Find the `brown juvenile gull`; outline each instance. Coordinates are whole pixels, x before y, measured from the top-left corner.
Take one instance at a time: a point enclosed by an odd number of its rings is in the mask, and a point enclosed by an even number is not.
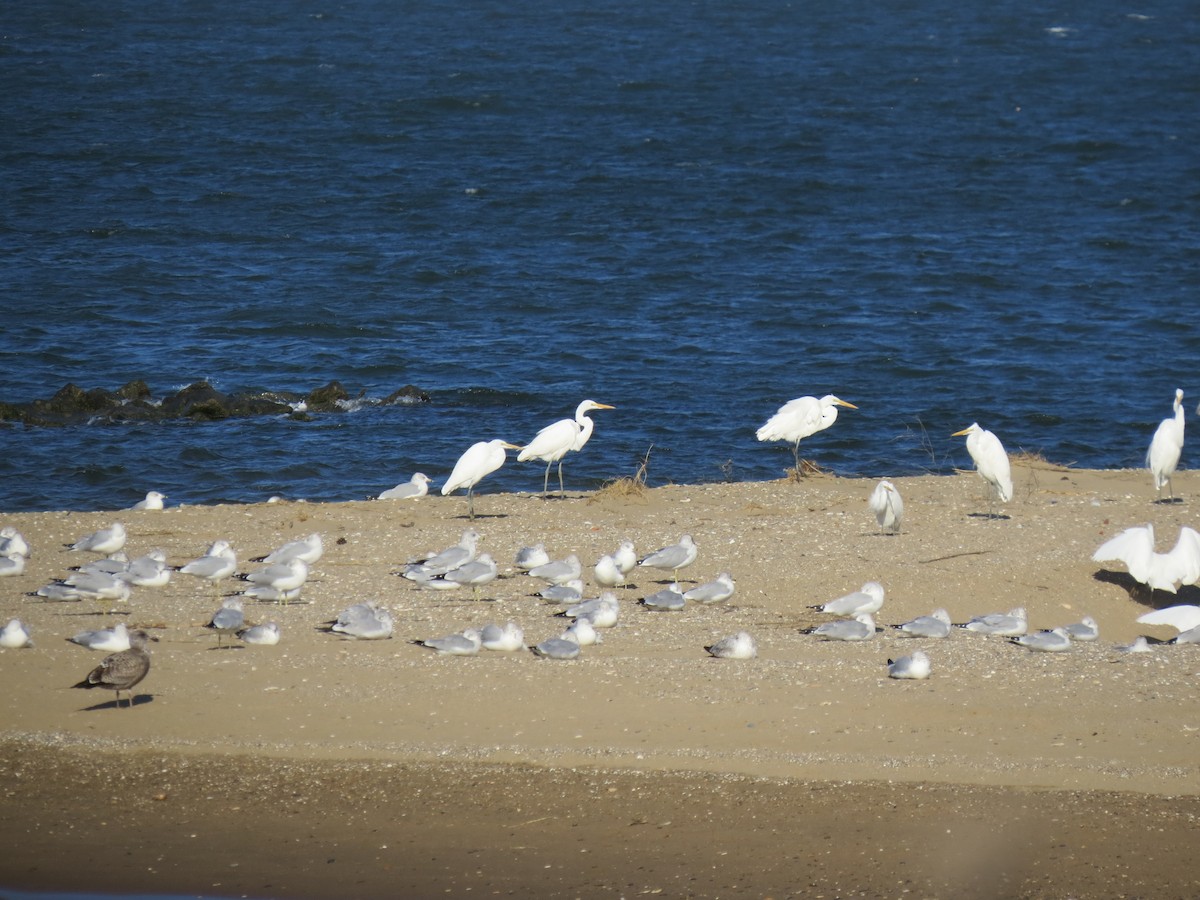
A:
[[[143,680],[150,668],[150,656],[145,647],[150,639],[146,632],[140,629],[129,632],[130,649],[109,655],[80,682],[72,687],[88,689],[99,687],[116,691],[116,706],[120,708],[120,692],[124,690],[129,692],[129,708],[133,702],[132,688]]]

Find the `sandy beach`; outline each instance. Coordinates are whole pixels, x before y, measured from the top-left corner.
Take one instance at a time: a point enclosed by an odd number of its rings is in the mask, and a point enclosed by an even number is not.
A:
[[[881,534],[865,503],[875,482],[818,475],[796,482],[657,487],[640,493],[569,494],[565,499],[479,493],[474,524],[502,576],[479,591],[427,591],[395,574],[407,561],[455,543],[468,523],[465,498],[191,507],[149,511],[2,515],[34,548],[24,575],[0,579],[0,621],[19,616],[33,630],[34,649],[0,650],[5,853],[0,887],[289,898],[461,895],[767,897],[1192,897],[1200,894],[1193,856],[1200,829],[1200,647],[1159,645],[1143,655],[1115,651],[1141,634],[1167,640],[1174,631],[1135,623],[1149,608],[1200,601],[1200,589],[1185,586],[1177,595],[1139,590],[1120,565],[1091,562],[1096,546],[1124,528],[1153,521],[1163,551],[1187,523],[1200,478],[1180,471],[1173,482],[1182,503],[1158,504],[1146,471],[1082,471],[1028,459],[1014,462],[1015,499],[993,520],[975,473],[894,479],[907,505],[902,534]],[[687,533],[699,544],[699,559],[679,575],[689,586],[731,571],[738,589],[725,603],[655,613],[636,604],[671,574],[636,569],[621,596],[622,621],[573,662],[542,660],[527,651],[448,659],[412,642],[491,622],[518,622],[530,644],[562,632],[561,608],[532,595],[543,586],[512,566],[518,548],[542,540],[553,557],[579,554],[592,597],[591,564],[629,537],[641,556]],[[242,573],[259,567],[249,559],[314,531],[326,545],[298,604],[246,603],[247,621],[280,623],[280,644],[219,649],[204,625],[234,580],[215,586],[178,573],[165,588],[135,588],[129,603],[47,602],[26,595],[92,557],[62,546],[116,520],[126,525],[131,556],[159,547],[179,566],[224,537],[236,548]],[[1050,655],[958,629],[944,640],[906,638],[889,627],[868,642],[831,642],[800,632],[833,617],[808,609],[874,580],[886,586],[881,627],[946,607],[954,621],[1024,605],[1032,630],[1096,618],[1101,639]],[[73,633],[121,621],[153,632],[152,667],[131,708],[116,708],[111,693],[70,689],[104,656],[66,641]],[[392,640],[345,641],[317,627],[347,606],[372,599],[396,618]],[[758,639],[756,660],[713,660],[703,647],[743,629]],[[886,661],[919,649],[931,656],[933,675],[926,681],[889,680]]]

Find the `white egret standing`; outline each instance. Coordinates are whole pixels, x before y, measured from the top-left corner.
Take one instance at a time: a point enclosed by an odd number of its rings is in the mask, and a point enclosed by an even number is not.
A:
[[[799,444],[802,439],[830,427],[838,417],[837,406],[856,409],[855,405],[840,399],[833,395],[826,395],[820,398],[806,396],[794,399],[784,405],[755,433],[759,442],[784,440],[793,443],[796,477],[800,476]]]
[[[585,414],[592,410],[615,408],[609,405],[588,399],[581,402],[577,408],[573,419],[562,419],[543,428],[518,454],[518,461],[537,459],[547,462],[544,479],[543,496],[548,492],[548,478],[550,469],[554,462],[558,462],[558,473],[560,484],[560,496],[565,495],[562,474],[562,460],[568,452],[581,450],[593,434],[594,422]]]
[[[1156,429],[1146,456],[1146,463],[1153,477],[1159,500],[1164,486],[1168,487],[1170,498],[1174,499],[1171,478],[1179,463],[1184,442],[1185,422],[1185,415],[1182,403],[1184,395],[1182,389],[1176,389],[1173,405],[1173,416],[1162,420]]]
[[[951,436],[966,436],[966,447],[975,464],[978,474],[989,484],[989,514],[992,518],[997,515],[994,508],[996,498],[1006,503],[1011,500],[1013,493],[1010,462],[1001,441],[992,433],[982,428],[975,422],[968,427],[955,433]]]
[[[898,491],[889,480],[881,480],[873,491],[869,501],[869,508],[874,514],[880,528],[888,530],[892,535],[899,534],[904,510],[903,501]]]
[[[476,442],[462,454],[456,463],[450,476],[441,488],[441,494],[445,496],[461,488],[467,488],[469,518],[474,519],[473,502],[473,490],[475,485],[487,475],[501,467],[506,460],[506,449],[522,449],[518,446],[500,439]]]

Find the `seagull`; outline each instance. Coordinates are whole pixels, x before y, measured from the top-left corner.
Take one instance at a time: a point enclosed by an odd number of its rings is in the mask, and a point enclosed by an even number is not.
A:
[[[527,574],[555,585],[562,585],[574,580],[581,578],[582,566],[578,556],[570,553],[565,559],[553,561],[529,570]]]
[[[235,572],[237,565],[236,555],[228,541],[220,539],[212,544],[204,556],[195,559],[181,567],[179,571],[184,574],[190,574],[214,583],[230,576]]]
[[[130,584],[117,576],[100,572],[80,572],[73,573],[61,582],[72,589],[79,598],[94,600],[109,600],[117,602],[126,602],[130,595]]]
[[[473,628],[467,628],[463,632],[441,637],[414,641],[414,643],[436,651],[440,655],[465,656],[474,656],[478,654],[482,645],[482,636],[480,630]]]
[[[637,566],[637,558],[634,541],[627,539],[621,541],[616,550],[611,554],[622,574],[627,575]]]
[[[119,578],[134,586],[145,587],[163,587],[169,583],[171,576],[171,569],[166,562],[166,554],[161,550],[152,550],[148,553],[128,562],[122,571],[116,573]]]
[[[517,459],[522,462],[537,459],[547,462],[544,479],[543,496],[548,495],[548,479],[551,466],[557,461],[561,496],[565,496],[562,474],[562,460],[568,452],[581,450],[593,434],[594,422],[585,414],[591,410],[611,409],[615,407],[588,399],[578,405],[573,419],[561,419],[543,428],[519,453]]]
[[[13,551],[0,555],[0,577],[9,576],[17,576],[23,574],[25,570],[27,558],[23,555]]]
[[[240,592],[236,592],[231,596],[239,596],[260,602],[277,602],[284,605],[301,597],[302,586],[284,590],[268,585],[253,584]]]
[[[587,617],[595,628],[610,628],[616,625],[620,615],[620,608],[615,594],[608,592],[603,592],[600,597],[586,600],[569,607],[560,614],[565,617],[577,619]]]
[[[143,500],[137,502],[129,509],[134,510],[162,510],[164,506],[163,502],[168,496],[157,491],[148,491]]]
[[[407,565],[403,573],[404,577],[419,581],[442,575],[475,559],[480,535],[474,528],[467,528],[462,533],[458,543],[435,554],[420,562]]]
[[[30,548],[26,540],[14,526],[6,526],[0,529],[0,555],[8,557],[15,555],[26,557],[30,557]]]
[[[110,628],[79,632],[67,640],[91,650],[107,652],[120,652],[126,650],[131,646],[128,628],[124,623],[119,623]]]
[[[730,573],[722,572],[717,576],[716,580],[703,584],[684,592],[683,596],[689,601],[704,604],[713,604],[725,601],[733,595],[735,590],[735,583]]]
[[[495,580],[498,576],[498,567],[490,554],[480,553],[475,559],[461,566],[446,573],[438,579],[433,580],[446,582],[456,586],[470,586],[473,592],[477,592],[478,588]]]
[[[583,581],[577,578],[560,585],[550,585],[536,594],[550,603],[574,603],[582,598],[583,590]]]
[[[524,637],[523,630],[510,620],[504,627],[492,623],[484,626],[480,633],[482,648],[490,651],[511,652],[521,649],[524,645]]]
[[[602,588],[612,588],[626,585],[625,573],[621,571],[615,557],[610,554],[604,554],[596,563],[594,569],[594,579],[597,585]]]
[[[119,551],[124,547],[126,540],[126,530],[120,522],[116,522],[108,527],[82,537],[73,544],[68,545],[68,549],[75,551],[87,551],[107,555]]]
[[[1152,648],[1147,640],[1145,636],[1138,636],[1130,645],[1122,645],[1114,647],[1117,652],[1124,653],[1144,653],[1153,652]]]
[[[1176,389],[1173,404],[1173,416],[1163,419],[1156,429],[1146,456],[1146,464],[1152,475],[1160,501],[1163,487],[1167,487],[1172,501],[1174,498],[1171,477],[1179,464],[1185,435],[1185,415],[1182,403],[1184,394],[1183,389]]]
[[[145,631],[136,630],[129,633],[130,647],[125,650],[108,656],[80,682],[72,687],[88,689],[99,687],[116,691],[116,706],[120,708],[120,691],[130,691],[129,708],[133,705],[132,688],[144,679],[150,668],[150,657],[146,647],[149,637]]]
[[[780,407],[772,417],[756,431],[757,441],[787,441],[793,443],[796,477],[800,476],[799,443],[803,439],[832,426],[838,417],[837,407],[857,409],[855,405],[830,394],[819,398],[806,396],[794,399]]]
[[[602,640],[591,620],[587,617],[577,617],[561,636],[563,639],[573,641],[581,647],[591,646],[601,642]]]
[[[383,500],[418,499],[427,495],[430,481],[429,477],[423,473],[417,472],[412,475],[410,481],[398,484],[394,487],[380,493],[377,499]]]
[[[33,646],[30,629],[18,619],[13,618],[0,631],[0,648],[11,649],[19,649]]]
[[[1154,531],[1152,523],[1126,529],[1100,546],[1092,555],[1093,562],[1120,561],[1126,564],[1131,577],[1150,588],[1176,593],[1178,584],[1195,584],[1200,578],[1200,533],[1187,526],[1182,527],[1174,547],[1166,554],[1154,551]]]
[[[243,605],[240,599],[236,597],[231,597],[225,599],[205,627],[216,633],[218,647],[222,646],[221,640],[223,635],[232,635],[243,629],[244,625]]]
[[[543,658],[559,660],[572,660],[580,657],[581,649],[578,643],[565,637],[550,638],[535,645],[530,648],[535,655]]]
[[[329,630],[343,637],[364,640],[391,639],[394,625],[392,614],[387,609],[378,607],[373,601],[354,605],[343,610],[330,625]]]
[[[276,622],[267,622],[262,624],[249,627],[236,632],[236,636],[246,644],[261,645],[275,645],[279,643],[281,635],[281,630]]]
[[[881,480],[876,486],[869,499],[869,508],[875,516],[879,527],[888,531],[894,535],[900,533],[904,507],[902,498],[898,491],[889,480]]]
[[[920,616],[902,624],[891,626],[913,637],[940,638],[946,638],[951,632],[951,617],[944,608],[935,609],[929,616]]]
[[[850,618],[863,613],[874,614],[880,610],[884,601],[884,587],[878,582],[869,582],[862,585],[859,590],[833,600],[821,605],[810,606],[809,608],[815,610],[843,617]]]
[[[445,496],[461,488],[467,488],[469,518],[474,519],[473,502],[474,487],[487,475],[501,467],[506,460],[506,450],[511,449],[521,450],[519,446],[500,439],[476,442],[464,452],[457,461],[450,476],[441,488],[441,494]]]
[[[301,560],[307,565],[311,565],[316,562],[322,557],[324,548],[322,536],[318,533],[313,533],[302,539],[287,542],[265,556],[251,559],[251,561],[269,564],[282,564],[297,559]]]
[[[1025,647],[1031,651],[1048,652],[1062,652],[1070,649],[1072,644],[1071,637],[1065,628],[1055,628],[1028,634],[1010,637],[1009,642]]]
[[[544,543],[539,542],[531,546],[522,547],[517,553],[515,559],[515,566],[523,571],[527,571],[550,562],[550,557],[546,551]]]
[[[643,598],[640,603],[644,608],[654,611],[678,611],[684,609],[687,601],[678,583],[672,583],[666,588]]]
[[[951,436],[967,436],[966,447],[975,464],[977,472],[989,484],[989,515],[995,519],[994,500],[998,499],[1006,503],[1012,499],[1013,491],[1010,462],[1002,443],[993,433],[982,428],[975,422],[966,428],[952,434]]]
[[[931,665],[927,654],[919,650],[909,655],[892,660],[888,659],[888,674],[890,678],[918,680],[929,678],[931,671]]]
[[[299,589],[306,583],[309,572],[309,565],[300,556],[292,556],[285,562],[276,562],[256,571],[239,575],[240,579],[255,585],[272,588],[281,593]]]
[[[966,623],[957,626],[978,633],[1014,637],[1026,634],[1028,628],[1026,611],[1024,607],[1017,607],[1006,613],[994,613],[974,617]]]
[[[755,640],[747,631],[740,631],[735,634],[722,639],[704,648],[714,658],[733,659],[751,659],[757,657],[757,645]]]
[[[828,640],[853,641],[871,640],[875,634],[875,623],[872,615],[868,613],[861,613],[850,619],[843,619],[822,624],[813,628],[803,629],[801,633],[817,635]]]
[[[697,557],[698,548],[690,534],[683,534],[677,544],[662,548],[648,555],[637,564],[642,567],[674,572],[674,580],[678,582],[678,571],[693,563]]]
[[[1099,636],[1099,628],[1098,624],[1094,618],[1090,616],[1083,616],[1080,622],[1071,624],[1065,626],[1066,631],[1074,641],[1078,641],[1089,642],[1097,640]]]

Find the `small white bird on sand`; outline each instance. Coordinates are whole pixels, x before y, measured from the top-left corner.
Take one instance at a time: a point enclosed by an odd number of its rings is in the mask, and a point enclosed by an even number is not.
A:
[[[28,558],[31,552],[28,543],[22,534],[13,526],[4,526],[0,531],[0,555],[7,557],[17,555]]]
[[[276,622],[267,622],[242,629],[236,633],[237,637],[247,644],[256,645],[277,645],[281,637],[281,630]]]
[[[1028,634],[1010,637],[1010,642],[1025,647],[1031,651],[1044,652],[1061,652],[1071,649],[1072,643],[1070,634],[1062,627]]]
[[[757,657],[757,645],[755,640],[747,631],[740,631],[735,634],[721,639],[704,648],[714,658],[731,659],[751,659]]]
[[[130,645],[128,627],[123,623],[119,623],[109,628],[79,632],[67,640],[91,650],[106,652],[119,652],[129,649]]]
[[[209,548],[204,555],[189,562],[178,569],[181,573],[195,576],[215,583],[234,574],[237,567],[236,553],[225,539],[218,539]]]
[[[468,628],[461,632],[442,637],[413,641],[413,643],[433,650],[440,655],[459,656],[477,656],[482,646],[482,637],[480,629]]]
[[[581,578],[582,566],[579,557],[575,554],[571,554],[562,560],[555,560],[528,570],[528,575],[541,579],[553,585],[562,585],[574,580]]]
[[[520,548],[515,556],[514,565],[521,570],[527,572],[531,569],[550,563],[550,557],[546,550],[544,543],[539,542],[533,545]]]
[[[11,649],[19,649],[33,646],[30,628],[20,620],[15,618],[4,625],[0,632],[0,648]]]
[[[27,561],[27,557],[15,552],[8,554],[0,554],[0,577],[11,576],[18,576],[24,573]]]
[[[703,604],[713,604],[723,602],[733,596],[735,589],[735,583],[731,574],[727,572],[721,572],[714,581],[705,583],[686,591],[683,595],[687,601]]]
[[[505,652],[511,652],[521,649],[524,645],[524,636],[522,628],[510,620],[506,625],[502,626],[493,623],[484,626],[480,633],[482,648],[490,651]]]
[[[345,638],[361,640],[377,640],[388,639],[392,637],[394,622],[391,612],[385,608],[379,607],[372,600],[345,608],[329,626],[330,632]]]
[[[570,618],[588,618],[595,628],[610,628],[616,625],[620,616],[620,606],[615,594],[611,592],[603,592],[600,597],[590,599],[574,604],[563,611],[560,615]]]
[[[931,664],[929,658],[925,652],[918,650],[908,655],[888,660],[888,674],[890,678],[899,679],[919,680],[928,678],[931,673]]]
[[[1074,641],[1088,642],[1095,641],[1099,638],[1099,627],[1097,622],[1092,616],[1088,615],[1083,617],[1079,622],[1066,625],[1065,630]]]
[[[536,655],[543,658],[557,660],[574,660],[581,655],[580,645],[575,641],[562,637],[548,639],[530,647],[531,651]]]
[[[869,499],[869,508],[874,515],[880,528],[894,535],[900,533],[904,509],[903,501],[900,494],[893,484],[887,480],[881,480],[876,486]]]
[[[427,495],[430,481],[429,477],[423,473],[419,472],[413,474],[410,480],[399,484],[380,493],[377,499],[384,500],[402,500],[409,499],[414,500],[419,499]]]
[[[883,586],[878,582],[863,583],[859,590],[822,604],[808,607],[811,609],[838,616],[850,618],[863,613],[874,614],[880,610],[884,602],[885,594]]]
[[[613,588],[622,586],[626,584],[625,573],[621,571],[615,557],[610,554],[604,554],[595,564],[593,576],[596,584],[602,588]]]
[[[320,533],[312,533],[303,538],[285,543],[267,555],[250,560],[270,565],[277,564],[284,564],[297,559],[310,566],[316,562],[323,556],[324,548],[323,540]]]

